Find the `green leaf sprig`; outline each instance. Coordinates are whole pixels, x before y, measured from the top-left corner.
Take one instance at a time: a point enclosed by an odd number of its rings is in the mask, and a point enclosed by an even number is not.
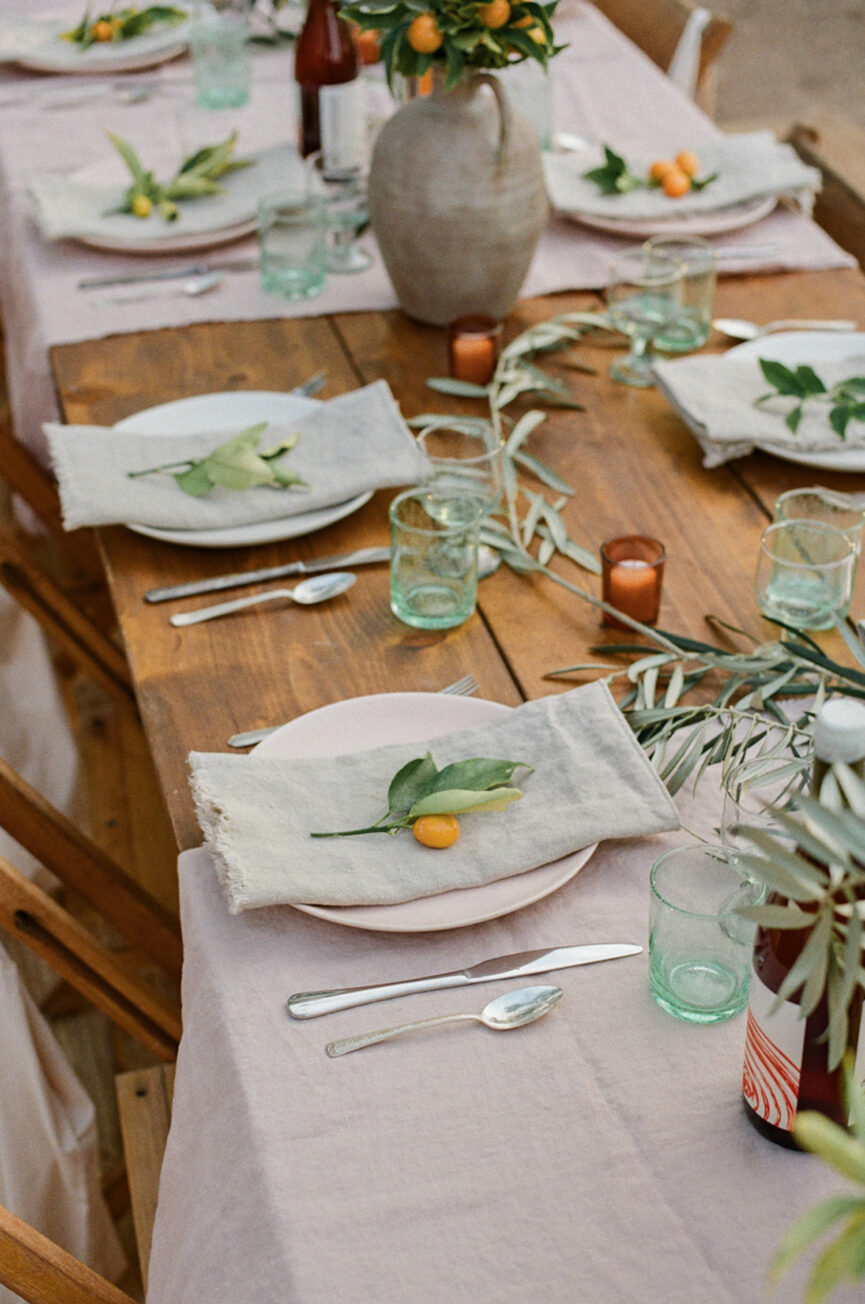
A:
[[[785,423],[795,435],[803,416],[805,403],[812,400],[829,405],[829,423],[840,439],[844,440],[851,420],[865,421],[865,376],[853,375],[828,388],[810,365],[804,364],[792,369],[775,360],[760,358],[758,362],[763,376],[773,388],[771,392],[760,396],[754,403],[755,408],[780,397],[794,399],[794,405],[785,415]]]
[[[313,832],[310,836],[317,838],[354,836],[375,833],[394,835],[425,815],[455,815],[487,811],[500,811],[521,798],[522,790],[508,785],[516,769],[525,768],[530,774],[534,768],[523,762],[489,758],[474,758],[450,764],[439,771],[429,752],[406,763],[396,774],[390,784],[387,796],[387,812],[373,825],[362,828],[332,832]]]
[[[107,133],[109,139],[123,159],[132,177],[132,183],[126,191],[120,205],[110,213],[131,214],[140,218],[148,218],[155,209],[167,223],[176,220],[179,214],[177,202],[221,194],[225,188],[218,184],[218,179],[234,171],[253,165],[254,159],[236,159],[232,157],[237,138],[236,130],[223,142],[201,148],[184,160],[175,176],[165,184],[157,181],[152,171],[145,169],[135,151],[129,143],[113,133]]]
[[[169,5],[154,5],[141,9],[130,7],[117,10],[113,8],[91,18],[89,4],[79,23],[71,30],[62,34],[64,39],[74,43],[82,50],[89,49],[92,45],[109,42],[116,43],[142,35],[156,25],[162,24],[172,26],[185,21],[188,14],[183,10]]]
[[[214,486],[235,490],[243,490],[255,487],[268,487],[278,489],[304,490],[310,487],[298,474],[277,464],[277,460],[294,448],[300,436],[296,434],[265,451],[258,451],[258,443],[269,423],[262,422],[246,429],[200,460],[188,459],[140,471],[128,472],[129,478],[170,472],[181,490],[191,497],[200,498],[206,496]]]
[[[603,165],[588,170],[582,174],[584,178],[597,184],[603,195],[625,194],[637,189],[658,189],[663,185],[661,181],[648,175],[640,175],[633,171],[624,158],[605,144],[604,149],[605,161]],[[716,171],[702,179],[690,177],[690,191],[700,192],[716,180],[720,174]]]

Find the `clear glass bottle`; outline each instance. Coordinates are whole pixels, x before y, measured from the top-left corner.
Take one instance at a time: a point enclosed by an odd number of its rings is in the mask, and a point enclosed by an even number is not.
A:
[[[362,83],[359,77],[359,57],[348,26],[340,17],[335,0],[309,0],[307,14],[295,47],[295,79],[299,88],[299,148],[303,157],[321,150],[328,168],[357,167],[363,160],[365,126]]]
[[[747,1118],[766,1138],[789,1148],[798,1148],[792,1132],[798,1111],[815,1109],[844,1127],[847,1122],[841,1091],[841,1066],[829,1070],[826,1034],[829,1013],[825,996],[806,1020],[801,1018],[798,992],[773,1010],[776,995],[812,933],[807,929],[788,930],[759,928],[755,940],[754,961],[748,1011],[743,1079],[744,1102]],[[837,697],[824,704],[815,723],[813,791],[817,796],[831,764],[844,761],[865,778],[865,704],[852,699]],[[865,1021],[862,1017],[862,989],[857,990],[849,1009],[848,1049],[855,1053],[857,1070],[865,1066]],[[784,904],[785,898],[770,894],[769,903]]]

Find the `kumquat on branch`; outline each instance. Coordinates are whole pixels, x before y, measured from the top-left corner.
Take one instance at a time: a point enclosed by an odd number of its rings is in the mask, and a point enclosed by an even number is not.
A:
[[[545,68],[550,58],[565,47],[556,45],[551,20],[558,0],[538,4],[531,0],[489,0],[488,4],[470,0],[433,0],[423,12],[407,0],[358,0],[341,8],[341,16],[363,30],[381,32],[381,55],[390,82],[396,72],[406,77],[423,76],[435,63],[446,67],[446,86],[453,86],[466,68],[498,70],[510,64],[533,58]]]

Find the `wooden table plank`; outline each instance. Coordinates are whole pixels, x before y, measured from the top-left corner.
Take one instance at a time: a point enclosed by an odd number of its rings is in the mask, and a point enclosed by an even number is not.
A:
[[[316,609],[276,608],[182,630],[168,626],[169,606],[146,606],[142,593],[158,584],[387,542],[386,491],[355,515],[307,538],[248,550],[183,549],[148,540],[120,528],[100,531],[102,548],[151,746],[181,847],[199,841],[186,781],[187,750],[219,750],[233,731],[280,721],[340,698],[400,688],[434,690],[471,669],[484,695],[512,704],[569,686],[543,678],[548,670],[586,659],[586,649],[603,635],[596,610],[543,577],[516,576],[504,568],[481,585],[479,614],[460,629],[443,633],[413,631],[389,613],[387,567],[360,568],[352,594]],[[706,637],[708,612],[770,638],[775,631],[759,619],[751,590],[759,539],[778,491],[815,480],[814,470],[761,456],[706,472],[693,437],[658,394],[615,385],[607,375],[611,349],[585,343],[578,356],[598,368],[596,377],[562,370],[586,412],[555,411],[532,438],[532,447],[577,488],[563,515],[573,538],[593,550],[611,533],[651,532],[666,543],[669,556],[660,622],[681,632]],[[52,350],[55,373],[67,421],[107,423],[150,405],[195,393],[227,389],[286,389],[326,365],[329,396],[384,376],[408,417],[424,410],[484,412],[483,404],[434,394],[424,381],[446,370],[445,333],[390,312],[272,322],[209,325],[101,340]],[[790,315],[865,316],[865,282],[856,272],[779,275],[722,281],[717,311],[762,320]],[[598,302],[591,295],[563,295],[521,303],[506,327],[511,337],[532,321]],[[573,582],[597,595],[598,579],[565,562],[555,564]],[[861,487],[860,476],[815,477],[845,488]]]

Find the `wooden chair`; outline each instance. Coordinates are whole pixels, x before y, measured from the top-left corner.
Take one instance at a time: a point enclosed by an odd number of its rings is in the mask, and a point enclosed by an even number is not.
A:
[[[130,1296],[0,1205],[0,1282],[30,1304],[137,1304]]]
[[[815,201],[814,218],[838,244],[855,256],[861,265],[865,267],[865,128],[837,115],[821,114],[807,124],[795,123],[787,137],[803,161],[819,169],[824,183]]]
[[[689,23],[700,6],[692,0],[593,0],[594,4],[636,45],[665,72],[669,71]],[[712,76],[714,64],[732,32],[732,23],[725,15],[712,13],[702,27],[693,98],[709,113],[712,108]]]

